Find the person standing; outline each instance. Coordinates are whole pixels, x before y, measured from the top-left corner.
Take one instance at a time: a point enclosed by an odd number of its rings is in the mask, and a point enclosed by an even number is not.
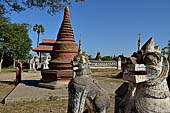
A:
[[[16,70],[16,85],[21,82],[21,77],[22,67],[22,63],[20,62],[18,62]]]

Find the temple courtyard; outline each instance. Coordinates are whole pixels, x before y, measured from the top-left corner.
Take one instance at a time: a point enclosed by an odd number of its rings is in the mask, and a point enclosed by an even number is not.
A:
[[[0,109],[0,113],[11,113],[11,111],[14,113],[62,113],[66,113],[67,111],[67,103],[68,105],[67,96],[67,83],[65,82],[46,83],[48,84],[38,83],[41,78],[41,73],[39,72],[33,73],[27,72],[23,72],[22,75],[22,82],[15,87],[14,81],[15,79],[15,72],[3,72],[1,73],[0,74],[0,102],[1,100]],[[119,71],[115,69],[92,69],[92,77],[102,82],[101,86],[103,86],[103,88],[107,90],[111,98],[111,103],[109,108],[107,112],[109,113],[113,113],[114,109],[114,101],[115,91],[123,82],[123,80],[121,79],[116,78],[116,75],[121,71]]]

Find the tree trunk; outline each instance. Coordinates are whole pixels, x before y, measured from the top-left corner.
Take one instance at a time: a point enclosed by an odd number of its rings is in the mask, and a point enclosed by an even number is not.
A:
[[[3,57],[4,54],[2,53],[1,59],[0,62],[0,71],[1,73],[2,69]]]
[[[13,60],[13,68],[15,68],[15,57]]]
[[[38,49],[39,41],[39,34],[41,33],[38,33],[38,38],[37,43],[37,47]]]

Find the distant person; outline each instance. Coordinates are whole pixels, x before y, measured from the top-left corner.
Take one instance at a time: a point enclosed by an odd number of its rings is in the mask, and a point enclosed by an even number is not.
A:
[[[22,67],[22,63],[20,62],[18,62],[16,70],[16,85],[21,82],[21,77]]]
[[[21,69],[22,72],[22,64],[19,60],[18,64],[20,65]]]

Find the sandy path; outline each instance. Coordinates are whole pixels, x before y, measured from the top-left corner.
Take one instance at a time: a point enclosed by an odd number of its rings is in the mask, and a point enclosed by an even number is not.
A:
[[[22,80],[40,80],[41,78],[41,73],[39,72],[34,73],[28,72],[22,72]],[[14,72],[1,72],[0,75],[0,81],[14,81],[16,76],[16,73]]]

